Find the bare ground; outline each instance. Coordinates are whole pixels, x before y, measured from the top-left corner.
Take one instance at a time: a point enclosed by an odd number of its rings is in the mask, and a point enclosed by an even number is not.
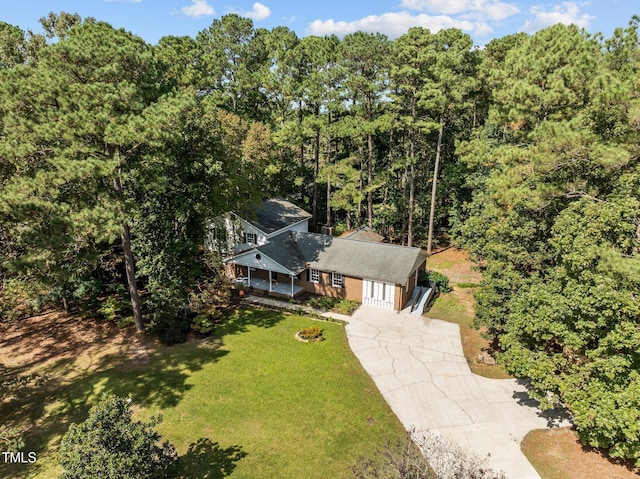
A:
[[[537,430],[532,431],[524,438],[521,448],[530,461],[538,471],[543,479],[637,479],[640,475],[640,470],[628,463],[618,462],[609,458],[600,451],[584,447],[580,444],[574,431],[570,428],[555,428],[557,429]]]
[[[147,356],[157,344],[156,340],[143,334],[137,334],[133,328],[120,329],[112,323],[95,321],[81,318],[79,316],[58,311],[50,311],[41,315],[12,322],[0,323],[0,363],[12,370],[22,373],[34,372],[51,363],[66,359],[81,358],[88,368],[92,361],[108,353],[116,353],[133,358],[141,359]]]

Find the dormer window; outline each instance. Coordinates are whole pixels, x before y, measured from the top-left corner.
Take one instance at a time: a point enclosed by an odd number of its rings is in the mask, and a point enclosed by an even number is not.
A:
[[[246,233],[246,243],[253,244],[257,244],[257,235],[254,233]]]

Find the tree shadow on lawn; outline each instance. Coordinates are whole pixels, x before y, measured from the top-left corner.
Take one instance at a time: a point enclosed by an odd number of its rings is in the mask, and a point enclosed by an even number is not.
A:
[[[214,331],[215,336],[220,338],[226,335],[248,332],[251,326],[262,328],[269,328],[273,327],[284,319],[290,313],[251,306],[249,307],[241,307],[233,311],[224,318],[221,323]]]
[[[206,364],[216,362],[229,352],[220,349],[220,341],[198,344],[186,344],[169,347],[160,347],[145,358],[136,360],[119,354],[104,355],[92,363],[90,371],[75,371],[68,377],[51,374],[42,386],[30,389],[29,394],[19,396],[8,403],[0,405],[0,417],[17,419],[26,429],[24,436],[26,451],[35,451],[40,459],[46,459],[44,467],[56,458],[44,458],[44,454],[55,452],[60,437],[68,430],[71,423],[78,423],[85,420],[91,407],[104,392],[122,396],[131,395],[134,406],[151,407],[161,409],[176,406],[187,391],[194,387],[186,381],[193,372],[200,370]],[[32,477],[37,469],[41,469],[38,463],[26,467],[22,465],[8,466],[8,477],[23,478]],[[67,368],[75,364],[68,358],[64,358]],[[56,362],[51,367],[57,371],[63,366]],[[54,439],[54,447],[49,443]]]
[[[248,455],[241,447],[236,445],[225,448],[207,438],[201,438],[196,442],[190,444],[187,453],[179,457],[174,472],[169,476],[176,479],[221,479],[230,476],[236,467],[238,462]]]
[[[127,331],[108,329],[108,333],[100,329],[92,339],[90,328],[85,330],[86,322],[78,332],[81,337],[65,338],[64,328],[78,322],[56,318],[50,333],[44,324],[39,324],[39,329],[48,342],[61,344],[57,354],[46,346],[39,349],[36,357],[28,357],[28,366],[42,365],[38,370],[44,379],[43,384],[30,388],[7,402],[0,401],[0,418],[9,425],[18,425],[24,430],[25,450],[37,452],[39,458],[37,464],[8,466],[7,472],[0,471],[0,475],[20,479],[34,476],[38,470],[48,468],[55,459],[42,457],[48,453],[55,453],[59,440],[72,423],[78,423],[85,420],[91,407],[104,392],[122,396],[131,394],[134,406],[162,409],[176,406],[193,386],[187,382],[192,373],[223,358],[229,352],[222,349],[224,336],[247,332],[253,327],[270,328],[286,318],[286,313],[254,308],[241,308],[229,314],[215,332],[215,338],[167,347]],[[196,452],[209,448],[222,465],[219,469],[223,475],[235,461],[241,459],[242,451],[198,442],[182,462],[196,461]],[[15,340],[4,350],[10,355],[27,351],[38,344],[38,332],[26,333],[20,328],[15,333]],[[17,374],[27,369],[23,366],[14,369]],[[223,454],[232,459],[223,462]],[[213,475],[200,477],[226,477]]]

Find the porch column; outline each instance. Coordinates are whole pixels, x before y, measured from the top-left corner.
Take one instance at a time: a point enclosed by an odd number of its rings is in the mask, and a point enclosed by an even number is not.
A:
[[[247,266],[248,274],[248,285],[246,286],[250,287],[251,285],[251,267],[249,266]]]
[[[271,270],[268,271],[269,275],[269,291],[272,291],[272,274]]]
[[[295,276],[291,275],[291,296],[293,299],[294,295],[294,277]]]

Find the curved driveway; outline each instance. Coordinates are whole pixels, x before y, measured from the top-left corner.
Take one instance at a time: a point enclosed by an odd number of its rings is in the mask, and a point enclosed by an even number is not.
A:
[[[481,457],[488,457],[489,464],[496,470],[503,470],[510,479],[540,479],[537,473],[520,450],[520,442],[531,429],[545,428],[559,421],[556,415],[543,415],[526,393],[526,388],[515,380],[497,380],[484,378],[471,373],[462,351],[459,326],[453,323],[361,305],[348,322],[346,330],[351,348],[373,380],[394,412],[407,429],[412,427],[434,429]],[[569,425],[566,421],[559,425]]]

